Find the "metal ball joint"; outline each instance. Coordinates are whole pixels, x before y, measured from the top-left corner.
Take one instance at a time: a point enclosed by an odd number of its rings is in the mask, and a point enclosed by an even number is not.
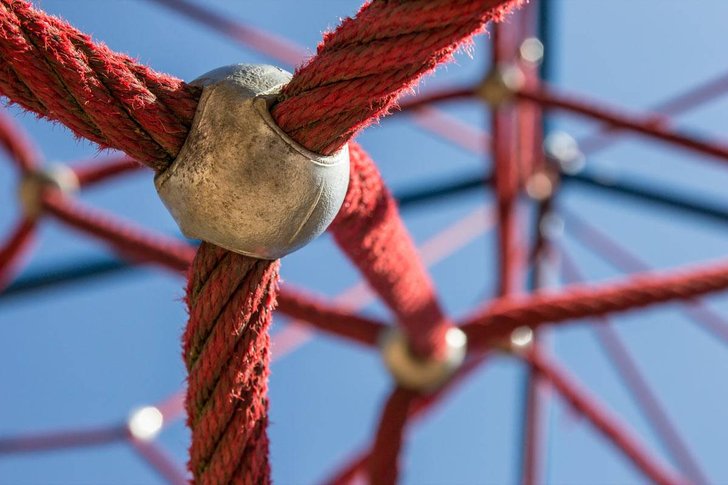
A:
[[[446,350],[444,358],[438,359],[425,359],[418,357],[411,352],[406,336],[398,327],[390,327],[383,332],[380,339],[380,347],[383,360],[386,366],[395,380],[401,387],[422,392],[433,392],[446,383],[451,376],[460,368],[466,355],[467,337],[461,330],[455,327],[450,328],[445,334]]]
[[[509,103],[513,100],[517,91],[522,88],[525,83],[525,76],[522,70],[515,64],[502,64],[494,67],[488,74],[477,90],[476,94],[492,107],[499,107]]]
[[[79,189],[79,181],[72,169],[65,165],[61,164],[52,164],[45,168],[25,174],[21,180],[18,191],[18,195],[24,215],[30,219],[35,219],[40,216],[43,211],[42,195],[44,191],[50,189],[59,191],[63,193],[71,193]]]
[[[268,111],[282,87],[291,79],[291,74],[274,66],[238,64],[224,67],[205,73],[191,84],[204,87],[189,135],[173,164],[155,178],[155,185],[160,197],[186,237],[207,241],[237,253],[264,259],[277,259],[300,248],[321,234],[333,220],[343,203],[349,181],[349,154],[347,145],[331,156],[321,156],[306,149],[286,135],[276,124]]]

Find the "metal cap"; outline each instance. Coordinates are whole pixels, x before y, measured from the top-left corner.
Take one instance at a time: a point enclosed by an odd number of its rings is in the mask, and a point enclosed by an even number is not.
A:
[[[445,335],[446,353],[442,359],[423,359],[416,356],[411,351],[404,333],[397,327],[391,327],[384,331],[380,341],[380,345],[383,361],[398,384],[404,388],[426,392],[434,391],[443,385],[455,372],[462,364],[466,355],[467,337],[459,328],[453,327],[447,330]]]
[[[197,79],[193,84],[202,85],[203,91],[190,132],[177,158],[169,168],[154,179],[159,195],[185,236],[210,242],[234,252],[263,259],[276,259],[302,247],[325,231],[338,212],[345,197],[349,178],[349,162],[348,145],[332,156],[321,156],[306,149],[286,135],[276,124],[268,111],[278,92],[291,79],[291,74],[274,66],[238,64],[213,70]]]

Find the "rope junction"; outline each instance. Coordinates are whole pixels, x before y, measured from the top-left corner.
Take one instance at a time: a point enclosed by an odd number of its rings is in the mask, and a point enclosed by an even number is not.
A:
[[[473,97],[487,101],[494,122],[488,150],[493,154],[499,263],[498,297],[460,322],[453,322],[443,311],[425,266],[400,217],[398,206],[370,157],[351,137],[393,108],[399,96],[483,29],[487,21],[500,20],[519,0],[424,0],[404,3],[373,1],[325,37],[316,54],[299,68],[271,113],[283,131],[312,151],[327,155],[350,143],[351,177],[345,203],[329,230],[340,248],[358,268],[371,289],[387,304],[406,338],[415,359],[442,359],[447,350],[446,336],[456,325],[468,338],[468,357],[443,386],[428,394],[396,386],[385,404],[374,442],[332,477],[330,483],[346,483],[365,471],[373,483],[395,483],[399,474],[398,460],[408,424],[428,410],[495,351],[507,351],[531,365],[533,382],[546,382],[651,480],[659,483],[708,482],[685,446],[669,431],[661,433],[680,468],[679,474],[652,456],[632,433],[550,357],[539,343],[539,328],[676,300],[688,300],[690,311],[701,308],[694,298],[728,288],[728,263],[656,273],[611,249],[626,270],[641,272],[620,281],[597,285],[573,284],[556,292],[523,294],[525,267],[535,262],[536,273],[546,272],[550,241],[542,229],[531,253],[519,233],[518,199],[538,178],[556,171],[539,200],[539,224],[554,211],[554,197],[561,182],[590,180],[582,174],[557,173],[564,168],[543,156],[542,112],[555,109],[603,122],[608,132],[628,131],[720,161],[728,161],[728,147],[718,142],[696,139],[673,130],[667,118],[728,89],[725,79],[657,108],[659,115],[637,116],[557,92],[538,77],[539,56],[524,55],[523,46],[532,41],[534,6],[525,7],[493,32],[493,69],[482,85],[402,102],[402,111],[418,113],[431,103]],[[10,284],[42,218],[50,217],[108,244],[123,258],[137,264],[153,264],[177,273],[188,273],[187,300],[190,317],[184,337],[184,358],[189,374],[186,394],[155,406],[160,420],[146,436],[128,423],[98,430],[34,437],[0,439],[0,453],[14,453],[128,440],[168,482],[181,483],[188,480],[150,439],[184,408],[193,434],[188,467],[195,483],[269,483],[267,419],[267,384],[270,361],[269,325],[274,308],[298,321],[374,349],[390,323],[359,316],[350,307],[286,287],[278,289],[278,261],[253,260],[203,242],[196,250],[187,243],[156,235],[73,200],[71,186],[81,190],[137,169],[140,162],[159,173],[170,166],[187,136],[201,91],[179,80],[158,73],[104,47],[61,20],[39,11],[23,0],[0,0],[0,94],[24,108],[63,125],[104,148],[119,149],[130,156],[65,168],[74,183],[64,183],[40,167],[39,155],[18,128],[0,112],[0,142],[25,182],[25,213],[0,249],[0,288]],[[300,59],[295,47],[255,30],[243,30],[187,1],[156,0],[228,33],[287,62]],[[538,414],[536,405],[527,408],[523,483],[538,483]],[[703,308],[702,319],[713,332],[727,336],[726,324]],[[586,155],[607,143],[600,137],[579,144]],[[440,190],[445,193],[482,184],[478,181]],[[663,416],[659,429],[671,429]]]

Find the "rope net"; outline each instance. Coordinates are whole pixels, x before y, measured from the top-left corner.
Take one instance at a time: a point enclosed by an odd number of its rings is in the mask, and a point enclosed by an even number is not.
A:
[[[128,441],[165,479],[173,483],[266,483],[270,481],[267,432],[271,318],[277,311],[317,329],[373,349],[390,323],[356,313],[370,301],[367,287],[391,310],[393,321],[403,329],[417,358],[441,358],[446,349],[446,332],[456,325],[469,337],[467,361],[445,385],[430,395],[395,387],[386,402],[370,449],[363,450],[331,476],[330,483],[347,483],[362,475],[374,483],[395,483],[399,475],[399,458],[409,423],[424,414],[496,351],[508,351],[530,365],[522,473],[523,483],[539,482],[538,423],[539,387],[551,387],[648,478],[658,483],[708,482],[608,324],[607,315],[674,301],[687,301],[689,315],[720,338],[728,340],[728,327],[695,299],[728,288],[728,262],[654,272],[576,215],[569,216],[580,234],[624,270],[638,273],[618,281],[599,284],[582,283],[576,267],[566,264],[572,283],[557,292],[538,292],[556,246],[542,230],[529,248],[517,202],[524,192],[536,200],[538,225],[553,213],[558,186],[572,175],[561,172],[560,160],[543,153],[543,114],[555,109],[604,123],[604,132],[627,131],[722,162],[728,160],[728,147],[719,142],[687,136],[674,130],[665,118],[710,99],[725,88],[725,80],[703,86],[648,115],[636,115],[549,87],[541,78],[537,61],[522,53],[525,40],[533,39],[537,7],[514,0],[419,0],[408,2],[373,1],[325,35],[314,56],[303,62],[271,111],[278,125],[311,151],[329,155],[349,142],[352,173],[344,205],[329,229],[337,245],[359,270],[366,283],[331,301],[278,282],[279,261],[254,260],[203,242],[199,247],[160,235],[77,201],[58,179],[44,172],[33,144],[6,115],[0,113],[0,145],[15,163],[22,185],[24,213],[0,248],[0,288],[11,285],[41,221],[49,218],[106,243],[126,260],[188,275],[186,302],[190,316],[183,338],[183,359],[189,375],[186,390],[153,408],[166,422],[185,413],[192,433],[187,474],[178,468],[154,442],[140,438],[129,425],[37,436],[0,438],[0,454]],[[127,155],[68,167],[70,179],[81,191],[145,166],[159,173],[169,166],[185,141],[201,90],[116,53],[60,19],[47,14],[24,0],[0,0],[0,94],[25,109],[69,128],[75,135]],[[352,138],[361,130],[397,107],[398,98],[493,22],[520,8],[507,22],[491,28],[492,65],[516,69],[520,82],[497,89],[490,76],[482,85],[403,100],[401,110],[430,121],[423,125],[470,150],[483,151],[485,143],[493,158],[494,221],[497,230],[498,296],[458,322],[443,311],[426,267],[467,243],[484,230],[488,215],[481,210],[440,234],[418,252],[400,216],[398,205],[370,156]],[[539,337],[541,327],[566,324],[591,317],[629,384],[676,463],[677,470],[654,457],[632,430],[596,399],[548,354]],[[302,60],[300,48],[260,30],[236,24],[200,6],[183,0],[155,0],[287,64]],[[452,128],[454,121],[432,107],[432,102],[477,97],[489,101],[492,123],[491,137]],[[604,147],[606,137],[582,142],[584,153]],[[528,267],[533,268],[530,285],[525,281]]]

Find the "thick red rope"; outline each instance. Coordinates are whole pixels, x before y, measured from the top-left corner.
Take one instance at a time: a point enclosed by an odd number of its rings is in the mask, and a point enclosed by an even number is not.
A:
[[[556,324],[579,318],[605,315],[609,313],[623,311],[669,301],[689,299],[728,288],[728,263],[724,262],[700,266],[696,268],[675,270],[659,274],[644,273],[635,275],[623,281],[596,286],[592,285],[573,285],[566,287],[559,293],[538,293],[529,297],[502,299],[467,320],[463,327],[468,336],[471,349],[490,347],[508,336],[515,329],[522,326],[536,327],[545,324]]]
[[[68,126],[77,134],[106,147],[117,148],[157,170],[164,170],[177,154],[187,134],[200,92],[176,79],[161,75],[99,44],[61,20],[36,10],[23,0],[0,0],[0,92],[25,108]],[[224,483],[236,478],[255,483],[269,481],[265,427],[267,420],[268,327],[275,298],[278,263],[252,260],[203,243],[193,263],[187,295],[190,317],[184,340],[185,361],[190,374],[187,408],[193,435],[190,466],[196,481]],[[339,29],[325,38],[318,56],[297,72],[273,113],[282,128],[309,149],[328,154],[343,145],[370,120],[384,114],[394,102],[399,93],[452,54],[461,43],[484,28],[485,21],[503,15],[506,5],[517,1],[420,1],[403,4],[381,1],[366,5],[355,19],[347,19]],[[421,297],[403,294],[403,302],[410,301],[412,315],[422,314]],[[430,300],[431,288],[424,288],[424,310],[436,309]],[[377,272],[384,277],[391,271],[384,266]],[[380,225],[397,229],[401,222]]]
[[[342,208],[330,229],[339,245],[357,266],[369,283],[396,314],[398,321],[407,333],[415,353],[425,356],[440,355],[444,352],[444,334],[450,326],[439,305],[430,278],[400,217],[395,200],[385,185],[374,163],[357,144],[350,144],[351,175],[348,192]]]
[[[439,64],[450,60],[455,51],[472,36],[483,31],[488,21],[501,18],[522,0],[416,0],[407,2],[391,1],[373,1],[364,5],[354,18],[346,18],[336,30],[325,35],[317,51],[317,55],[296,71],[294,78],[283,90],[282,100],[272,111],[273,116],[284,131],[311,150],[325,154],[334,152],[348,141],[359,131],[391,109],[402,92],[412,88],[421,76],[431,71]]]

